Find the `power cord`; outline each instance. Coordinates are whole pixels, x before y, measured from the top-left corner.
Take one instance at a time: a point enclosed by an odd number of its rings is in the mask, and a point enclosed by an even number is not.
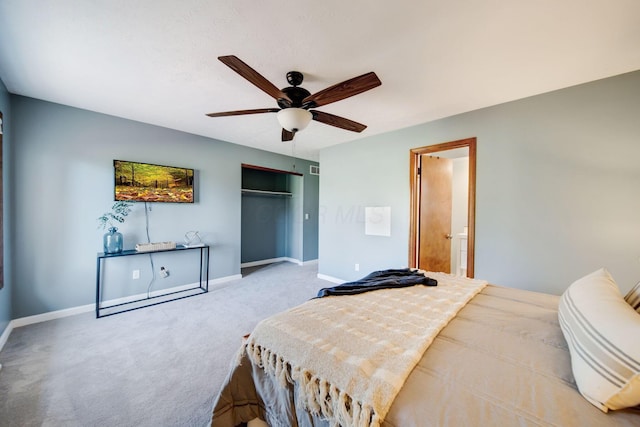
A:
[[[153,258],[151,253],[149,253],[149,257],[151,268],[152,273],[152,277],[148,285],[147,292],[147,299],[151,298],[150,297],[150,293],[152,286],[155,281],[156,277],[155,268]],[[144,202],[145,214],[146,233],[147,239],[147,243],[151,243],[149,231],[149,217],[148,213],[151,209],[150,205],[147,209],[147,202]]]

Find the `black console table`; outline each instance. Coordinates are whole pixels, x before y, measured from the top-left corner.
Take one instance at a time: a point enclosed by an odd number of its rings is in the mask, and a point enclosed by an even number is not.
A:
[[[113,254],[99,253],[97,255],[96,296],[96,318],[104,317],[125,312],[197,295],[208,292],[209,270],[209,255],[210,249],[209,245],[187,247],[179,244],[176,248],[165,250],[140,252],[135,250],[128,250]],[[172,252],[200,250],[200,271],[199,286],[187,289],[165,293],[160,295],[150,296],[107,306],[102,306],[101,296],[102,282],[101,268],[106,261],[111,258]],[[111,310],[115,308],[121,308],[119,311]],[[101,312],[108,310],[106,314]]]

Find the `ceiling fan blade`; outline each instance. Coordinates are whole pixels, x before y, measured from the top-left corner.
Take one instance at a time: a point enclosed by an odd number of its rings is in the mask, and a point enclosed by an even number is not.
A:
[[[338,116],[328,113],[320,111],[315,110],[311,111],[313,120],[315,120],[325,124],[344,129],[355,132],[362,132],[367,126],[363,124]]]
[[[381,85],[381,81],[373,71],[334,85],[304,98],[302,102],[303,108],[313,108],[325,105],[356,95],[374,88]]]
[[[218,59],[233,70],[260,89],[272,97],[277,100],[283,99],[291,103],[291,99],[279,89],[264,77],[248,65],[234,55],[227,56],[220,56]]]
[[[224,112],[214,113],[209,113],[205,115],[212,117],[218,117],[231,116],[240,115],[257,114],[264,113],[277,112],[281,110],[277,108],[265,108],[261,109],[241,110]]]
[[[282,131],[282,141],[292,141],[294,138],[294,133],[287,130],[283,128]]]

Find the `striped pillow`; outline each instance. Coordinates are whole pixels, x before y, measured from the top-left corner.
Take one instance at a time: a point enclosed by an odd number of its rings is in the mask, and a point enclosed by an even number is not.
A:
[[[625,299],[625,301],[635,310],[640,313],[640,282],[639,282],[626,294]]]
[[[603,268],[574,282],[562,295],[559,304],[559,322],[570,351],[572,370],[580,393],[591,403],[604,412],[640,405],[640,342],[637,338],[640,330],[640,314],[633,310],[621,295],[618,287],[609,273]]]

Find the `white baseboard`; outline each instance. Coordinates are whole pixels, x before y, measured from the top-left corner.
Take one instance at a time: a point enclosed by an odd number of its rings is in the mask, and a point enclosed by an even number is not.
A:
[[[275,263],[280,262],[290,262],[302,266],[306,265],[317,264],[319,260],[315,259],[316,260],[302,261],[294,258],[286,257],[277,257],[279,258],[274,258],[255,261],[251,262],[241,263],[241,268],[258,266],[262,265]]]
[[[242,278],[242,274],[234,274],[236,275],[222,277],[222,278],[213,279],[209,280],[209,289],[212,285],[216,285],[218,284],[227,282],[240,279]]]
[[[14,327],[13,321],[10,321],[4,331],[0,336],[0,351],[2,350],[10,335]],[[1,364],[0,367],[1,369]]]
[[[338,284],[342,284],[346,282],[345,280],[340,279],[330,276],[318,273],[317,276],[317,278],[328,281],[334,283]]]
[[[88,305],[79,306],[66,309],[58,310],[30,316],[15,319],[11,322],[14,328],[16,328],[28,325],[75,315],[93,311],[95,308],[95,304],[86,304]]]
[[[274,258],[255,261],[251,262],[241,263],[241,268],[258,266],[263,265],[281,262],[291,262],[291,258],[283,257],[277,257],[279,258]],[[295,263],[300,263],[296,259]]]
[[[95,303],[69,308],[20,318],[10,321],[4,332],[0,336],[0,352],[14,328],[75,315],[95,311]],[[199,287],[199,283],[194,283],[150,292],[150,296],[158,296],[170,292],[192,289]],[[209,289],[218,287],[222,283],[243,278],[240,274],[208,280]],[[102,302],[106,306],[124,303],[147,297],[146,294],[135,295]]]

